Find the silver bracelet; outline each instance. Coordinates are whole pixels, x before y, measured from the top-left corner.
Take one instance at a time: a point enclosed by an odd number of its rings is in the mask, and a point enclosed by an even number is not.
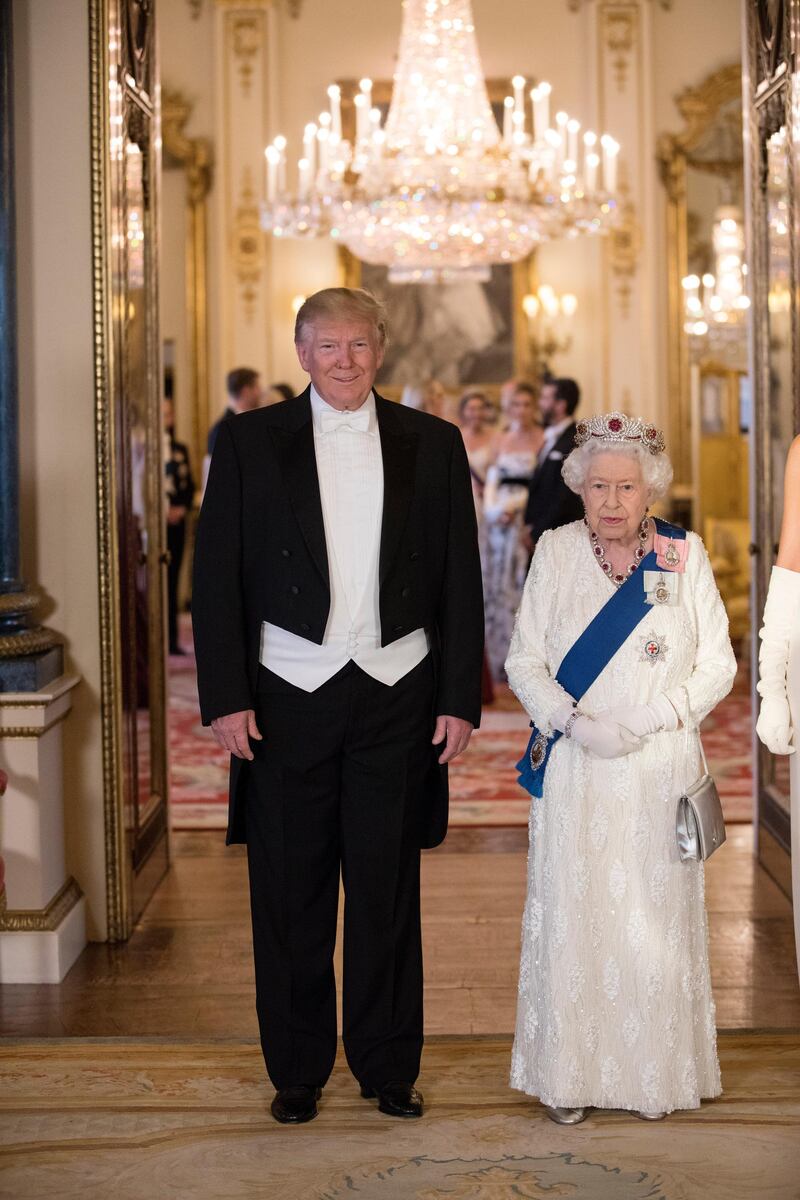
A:
[[[576,707],[566,722],[564,730],[564,737],[568,740],[571,738],[573,725],[582,714],[578,708]]]

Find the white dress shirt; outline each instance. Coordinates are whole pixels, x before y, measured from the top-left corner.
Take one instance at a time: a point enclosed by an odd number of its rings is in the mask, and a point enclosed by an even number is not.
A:
[[[265,621],[262,625],[260,662],[273,673],[308,692],[314,691],[352,659],[368,674],[386,685],[393,685],[428,655],[430,644],[426,630],[418,629],[385,647],[381,647],[379,603],[379,562],[383,501],[383,465],[375,399],[372,391],[359,409],[340,412],[326,403],[312,385],[311,396],[314,443],[327,548],[331,604],[322,646]]]
[[[573,416],[567,416],[561,421],[545,428],[543,442],[537,457],[537,467],[543,463],[549,456],[559,438],[562,434],[573,422]]]

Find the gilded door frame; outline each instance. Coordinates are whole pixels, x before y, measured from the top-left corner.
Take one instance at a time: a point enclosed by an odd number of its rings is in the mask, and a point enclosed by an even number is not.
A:
[[[119,55],[122,20],[112,24],[112,10],[133,0],[89,0],[91,205],[94,348],[94,378],[100,653],[100,685],[107,937],[111,943],[127,939],[137,915],[136,884],[142,879],[149,887],[166,866],[166,831],[150,822],[140,847],[143,856],[135,871],[126,817],[125,725],[123,703],[124,606],[120,587],[119,564],[123,548],[119,537],[117,507],[121,476],[117,458],[122,435],[116,401],[121,388],[122,368],[114,331],[119,299],[114,290],[114,236],[112,230],[112,144],[110,91],[121,82],[121,69],[112,54]],[[148,569],[160,569],[161,593],[164,598],[164,532],[148,549]],[[163,479],[150,469],[147,479],[148,502],[154,512],[163,504]],[[165,630],[148,621],[149,653],[165,644]],[[165,723],[165,689],[162,669],[156,705],[157,717]],[[148,336],[156,339],[156,364],[161,360],[157,350],[157,304]],[[154,136],[159,124],[157,88],[154,92]],[[168,771],[164,757],[164,806],[168,806]],[[164,854],[156,858],[151,852],[163,842]],[[156,177],[161,166],[155,153],[153,167]],[[156,232],[158,213],[155,203],[153,223]],[[157,231],[152,252],[157,261]],[[133,6],[124,12],[130,18]]]

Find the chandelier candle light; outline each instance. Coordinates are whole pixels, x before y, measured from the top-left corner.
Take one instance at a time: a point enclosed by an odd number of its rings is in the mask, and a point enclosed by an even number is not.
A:
[[[386,121],[372,103],[372,82],[363,78],[355,99],[354,141],[342,138],[341,91],[335,83],[328,88],[329,109],[305,127],[295,193],[287,190],[287,140],[279,136],[266,150],[266,199],[262,209],[262,226],[275,237],[333,237],[364,262],[388,266],[391,282],[488,279],[492,264],[520,261],[541,242],[560,237],[606,232],[616,217],[618,143],[608,135],[582,134],[580,122],[559,110],[551,124],[551,86],[543,81],[528,92],[525,77],[515,76],[503,106],[502,129],[494,118],[481,68],[470,0],[404,0],[402,29],[392,100]]]
[[[696,352],[701,353],[707,349],[722,355],[744,344],[746,335],[747,311],[751,303],[745,291],[747,268],[744,258],[744,229],[739,210],[732,206],[721,206],[716,212],[712,235],[716,274],[706,273],[702,277],[692,274],[683,278],[685,320],[684,327]]]

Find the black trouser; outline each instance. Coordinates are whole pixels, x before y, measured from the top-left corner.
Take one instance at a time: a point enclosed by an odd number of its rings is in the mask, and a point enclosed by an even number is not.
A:
[[[359,1082],[375,1087],[392,1080],[413,1082],[418,1075],[423,1039],[422,972],[419,883],[421,810],[431,758],[433,675],[429,656],[392,688],[375,681],[352,663],[310,694],[260,669],[257,717],[264,741],[254,745],[255,760],[247,766],[245,802],[259,1025],[267,1070],[276,1089],[295,1085],[324,1086],[333,1067],[337,1041],[334,963],[340,869],[345,893],[343,983],[343,1040],[349,1066]]]
[[[168,645],[170,652],[178,649],[178,594],[180,573],[184,554],[186,531],[186,524],[184,519],[177,524],[167,524],[167,546],[170,556],[167,575],[168,627]]]

